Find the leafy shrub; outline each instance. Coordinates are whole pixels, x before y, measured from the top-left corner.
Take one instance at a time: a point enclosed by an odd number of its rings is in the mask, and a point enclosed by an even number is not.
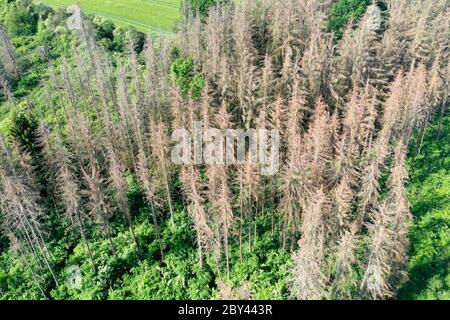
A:
[[[358,22],[361,17],[363,16],[366,11],[368,6],[372,3],[372,0],[339,0],[332,6],[331,11],[330,17],[328,23],[328,27],[330,31],[334,31],[336,34],[336,36],[339,40],[343,34],[343,30],[349,22],[349,21]]]
[[[190,95],[195,99],[199,99],[201,95],[201,92],[205,84],[204,78],[198,73],[196,71],[194,62],[192,58],[178,58],[173,62],[171,70],[176,83],[181,91],[182,95],[186,97]]]
[[[6,14],[4,18],[4,23],[9,33],[12,37],[23,36],[29,36],[34,34],[37,30],[37,25],[39,17],[32,4],[30,0],[22,0],[20,1],[15,1],[10,3],[7,10]]]
[[[415,222],[411,229],[411,246],[408,272],[409,280],[398,294],[401,299],[450,299],[450,270],[449,266],[450,256],[450,204],[449,200],[450,190],[450,147],[448,143],[442,144],[442,141],[450,141],[450,114],[443,119],[441,128],[431,128],[427,130],[421,154],[411,158],[410,167],[411,182],[409,188],[410,199],[413,213],[415,217]],[[437,130],[441,131],[439,135]]]
[[[130,40],[133,44],[133,50],[138,54],[142,52],[144,47],[146,38],[145,34],[136,30],[132,28],[116,27],[113,33],[113,45],[112,50],[119,52],[129,52],[130,48]]]
[[[198,12],[202,15],[201,16],[205,17],[208,15],[210,8],[218,4],[230,3],[230,0],[186,0],[185,2],[194,12]]]
[[[9,134],[23,147],[29,152],[37,151],[38,147],[37,145],[38,137],[38,123],[36,119],[32,113],[22,109],[16,109],[12,116],[11,126],[9,129]]]

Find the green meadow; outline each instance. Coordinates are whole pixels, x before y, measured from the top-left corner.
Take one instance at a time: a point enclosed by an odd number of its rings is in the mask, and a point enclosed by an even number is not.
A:
[[[130,25],[141,31],[149,33],[171,33],[180,16],[180,10],[181,0],[77,0],[46,0],[42,1],[34,1],[37,3],[41,2],[54,8],[58,8],[67,7],[74,4],[79,3],[84,12],[97,15],[111,20],[117,24],[123,26]]]

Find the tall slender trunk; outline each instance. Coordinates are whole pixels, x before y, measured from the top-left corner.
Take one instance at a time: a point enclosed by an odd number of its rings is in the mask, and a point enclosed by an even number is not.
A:
[[[420,128],[420,129],[418,137],[417,144],[416,149],[417,147],[417,154],[415,155],[420,155],[422,150],[422,147],[425,135],[426,124],[423,124]]]
[[[112,239],[111,231],[109,226],[106,226],[107,233],[107,237],[110,244],[110,246],[114,256],[117,260],[119,259],[114,243]]]
[[[287,219],[284,219],[282,230],[281,239],[282,245],[282,249],[283,251],[286,250],[287,235],[288,223]]]
[[[25,263],[28,269],[32,275],[34,281],[42,295],[44,299],[47,299],[47,297],[42,287],[39,282],[38,278],[36,274],[33,270],[27,259],[26,254],[22,253],[20,249],[19,253],[23,256],[23,260]]]
[[[243,229],[244,219],[243,210],[242,199],[240,202],[240,213],[239,232],[239,242],[240,256],[241,264],[243,261]]]
[[[163,173],[165,182],[166,196],[168,201],[172,225],[174,224],[173,209],[172,201],[171,196],[169,184],[167,170],[165,166],[166,165],[162,165],[164,166]]]
[[[151,203],[152,217],[155,230],[156,237],[159,244],[159,247],[162,261],[164,258],[164,254],[162,242],[160,235],[159,227],[156,215],[156,211],[153,202]]]
[[[31,253],[35,259],[38,266],[41,271],[45,269],[40,259],[39,260],[39,256],[31,239],[26,231],[26,229],[23,230],[23,235],[25,238],[27,243],[30,248]],[[23,224],[21,221],[22,227],[22,228],[26,228],[23,225]]]
[[[202,270],[203,268],[203,250],[201,240],[199,235],[199,231],[197,229],[197,243],[198,247],[199,261],[199,265]]]
[[[43,240],[42,236],[38,230],[35,230],[28,220],[28,219],[24,218],[26,219],[21,219],[21,222],[24,229],[24,232],[27,233],[26,230],[27,230],[25,225],[24,222],[25,221],[29,228],[33,236],[36,240],[38,249],[42,256],[44,261],[54,280],[56,285],[59,286],[58,282],[51,266],[51,264],[47,255],[49,252]],[[51,255],[50,258],[51,260]]]
[[[121,196],[120,197],[120,205],[123,210],[126,217],[128,223],[131,236],[137,247],[139,245],[137,239],[135,235],[134,229],[134,225],[130,212],[128,204],[128,200],[125,195]]]
[[[446,104],[444,100],[441,105],[439,117],[438,126],[437,140],[440,140],[441,134],[442,134],[443,120],[445,112],[446,107],[445,106]]]
[[[228,234],[228,223],[226,219],[225,218],[224,227],[224,244],[225,250],[226,260],[227,276],[229,280],[230,278],[230,268],[229,253]]]
[[[87,250],[91,266],[95,274],[96,270],[92,252],[86,236],[84,224],[83,220],[79,211],[78,209],[76,214],[79,221],[80,233]]]
[[[134,224],[131,218],[132,217],[127,216],[127,219],[129,224],[129,228],[132,238],[136,245],[137,246],[139,246],[139,244],[136,237],[134,230]]]

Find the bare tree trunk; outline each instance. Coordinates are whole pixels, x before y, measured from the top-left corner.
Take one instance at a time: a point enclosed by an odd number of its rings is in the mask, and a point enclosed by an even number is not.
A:
[[[87,250],[90,261],[90,263],[92,267],[94,272],[96,272],[96,269],[94,261],[93,256],[89,243],[88,243],[85,231],[84,223],[80,213],[78,209],[77,214],[77,218],[79,221],[80,233],[81,235]]]
[[[23,235],[21,236],[25,236],[25,239],[30,249],[31,253],[35,259],[38,266],[41,271],[42,271],[45,269],[40,259],[39,258],[38,253],[37,253],[32,241],[29,236],[26,230],[18,230],[18,232],[23,231]]]
[[[155,230],[156,237],[159,244],[161,259],[164,259],[164,254],[162,241],[160,235],[159,227],[157,219],[156,214],[155,208],[153,202],[151,203],[152,217]]]
[[[199,261],[199,265],[202,270],[203,268],[203,250],[201,241],[199,233],[199,231],[197,231],[197,243],[198,247]]]
[[[163,164],[163,172],[165,188],[166,195],[169,207],[170,214],[172,226],[174,223],[174,216],[173,218],[174,213],[171,196],[169,184],[169,181],[167,171],[165,164]],[[164,156],[162,153],[162,158],[163,160]]]
[[[239,231],[239,240],[240,252],[240,256],[241,264],[243,261],[243,238],[243,228],[244,222],[243,207],[242,200],[240,200],[240,212]]]
[[[230,265],[229,252],[228,233],[228,223],[226,219],[225,218],[224,225],[224,244],[225,250],[226,260],[227,276],[229,280],[230,278]]]
[[[26,233],[27,233],[25,224],[22,222],[24,221],[26,222],[28,226],[30,231],[37,242],[37,245],[38,249],[42,256],[45,263],[55,282],[56,286],[59,286],[58,282],[52,268],[48,258],[47,256],[48,250],[45,244],[39,231],[34,229],[26,217],[25,219],[21,219],[21,222],[23,226],[25,234]]]
[[[421,154],[421,150],[422,148],[425,135],[426,123],[425,123],[420,126],[420,129],[418,137],[417,144],[416,149],[417,147],[417,151],[416,155],[420,155]]]
[[[108,226],[106,226],[107,232],[107,237],[110,244],[110,247],[113,253],[114,257],[118,260],[119,258],[116,250],[115,247],[110,230],[110,227]]]
[[[438,123],[438,127],[437,140],[440,140],[442,132],[443,122],[444,115],[446,110],[445,101],[443,101],[440,110],[439,119]]]
[[[44,299],[47,299],[47,297],[41,285],[40,284],[37,276],[33,270],[26,257],[26,254],[22,253],[20,249],[19,253],[21,253],[23,257],[23,261],[24,261],[27,267],[32,275],[34,281],[42,295]]]

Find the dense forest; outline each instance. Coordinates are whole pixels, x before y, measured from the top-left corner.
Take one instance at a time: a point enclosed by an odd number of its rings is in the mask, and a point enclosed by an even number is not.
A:
[[[27,0],[0,0],[0,299],[439,299],[450,299],[450,115],[448,108],[450,93],[450,0],[226,0],[187,0],[181,9],[181,18],[172,35],[146,34],[76,10],[56,10]],[[230,166],[221,162],[197,163],[191,154],[186,164],[173,163],[173,133],[182,128],[194,132],[199,123],[202,129],[214,128],[221,135],[231,129],[264,129],[279,133],[279,171],[263,176],[261,164],[252,161],[250,146],[245,149],[245,158]]]

